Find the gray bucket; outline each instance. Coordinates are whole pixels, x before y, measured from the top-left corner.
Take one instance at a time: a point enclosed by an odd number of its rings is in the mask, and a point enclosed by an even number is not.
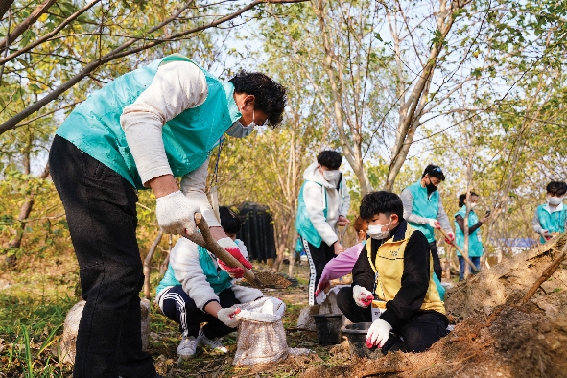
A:
[[[371,359],[377,359],[382,356],[381,349],[376,346],[369,348],[366,345],[366,336],[368,329],[373,322],[361,322],[347,325],[342,329],[342,333],[347,337],[351,354],[359,357]]]
[[[342,314],[321,314],[319,315],[313,315],[317,328],[319,343],[322,345],[327,345],[340,344],[342,339],[341,331],[342,323]]]

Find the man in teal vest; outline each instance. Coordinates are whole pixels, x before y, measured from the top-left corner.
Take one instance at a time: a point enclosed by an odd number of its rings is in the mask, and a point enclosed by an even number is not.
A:
[[[547,196],[547,203],[537,206],[532,222],[532,226],[535,232],[540,234],[540,242],[543,244],[555,235],[559,233],[565,232],[567,224],[567,209],[562,202],[567,191],[567,184],[563,181],[552,181],[546,186]]]
[[[79,263],[83,297],[86,301],[78,333],[74,377],[129,377],[148,378],[157,377],[150,354],[141,351],[139,292],[144,281],[135,230],[137,222],[136,209],[137,189],[152,189],[155,196],[157,221],[164,232],[175,234],[195,234],[194,213],[201,212],[218,242],[240,261],[245,260],[235,243],[226,236],[205,195],[208,155],[224,134],[239,137],[247,136],[256,125],[270,123],[273,127],[280,122],[286,101],[285,88],[263,74],[242,72],[227,82],[221,81],[189,59],[177,54],[156,61],[117,78],[92,94],[70,114],[58,130],[51,148],[49,160],[52,177],[65,209],[71,237]],[[242,273],[220,265],[235,277]],[[180,191],[176,177],[182,177]]]
[[[425,169],[420,180],[403,190],[400,196],[402,200],[404,208],[403,217],[416,229],[420,230],[426,237],[429,243],[430,249],[433,259],[435,272],[439,281],[441,281],[441,275],[442,271],[437,251],[437,246],[434,231],[435,228],[442,228],[447,234],[451,242],[455,239],[455,235],[452,229],[448,218],[443,208],[439,193],[437,191],[439,183],[446,179],[441,169],[437,165],[430,164]]]

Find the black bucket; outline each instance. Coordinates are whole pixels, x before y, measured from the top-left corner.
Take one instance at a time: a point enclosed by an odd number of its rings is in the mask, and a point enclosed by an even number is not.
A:
[[[381,349],[376,346],[369,348],[366,345],[366,336],[368,329],[373,322],[361,322],[347,325],[342,329],[342,333],[347,337],[351,354],[359,357],[371,359],[376,359],[382,356]]]
[[[313,315],[317,327],[319,342],[322,345],[328,345],[337,344],[341,343],[342,339],[341,331],[342,323],[342,314],[322,314],[318,315]]]

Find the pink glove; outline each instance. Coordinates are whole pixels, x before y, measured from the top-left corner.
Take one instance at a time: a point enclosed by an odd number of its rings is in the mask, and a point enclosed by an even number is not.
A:
[[[219,245],[225,249],[228,253],[241,263],[244,267],[248,269],[252,269],[252,265],[248,261],[242,254],[240,250],[236,244],[230,238],[226,237],[218,241]],[[219,266],[229,274],[233,278],[243,278],[245,271],[241,268],[232,268],[227,266],[222,260],[218,259]]]
[[[369,291],[362,287],[356,284],[353,288],[353,298],[356,304],[360,307],[365,308],[369,306],[371,304],[374,297],[373,296]]]

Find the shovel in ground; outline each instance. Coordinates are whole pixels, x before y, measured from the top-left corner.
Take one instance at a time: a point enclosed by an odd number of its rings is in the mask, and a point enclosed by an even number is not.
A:
[[[231,268],[240,268],[244,270],[244,278],[253,286],[259,288],[264,288],[266,283],[276,282],[285,287],[290,286],[292,282],[290,282],[280,275],[269,272],[261,272],[262,280],[259,279],[252,271],[247,269],[237,260],[218,244],[211,234],[208,226],[205,220],[200,213],[195,213],[195,222],[201,233],[194,236],[184,235],[183,236],[209,251]],[[285,281],[287,281],[287,286]]]

